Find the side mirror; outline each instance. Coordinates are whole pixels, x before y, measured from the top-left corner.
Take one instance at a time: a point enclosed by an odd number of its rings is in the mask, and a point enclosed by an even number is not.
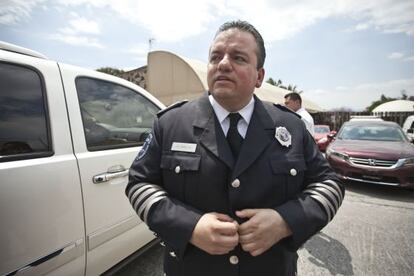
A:
[[[411,128],[407,130],[407,133],[414,134],[414,128]]]
[[[336,134],[336,132],[332,133],[334,132],[332,132],[328,134],[327,137],[329,141],[331,141],[335,138]]]

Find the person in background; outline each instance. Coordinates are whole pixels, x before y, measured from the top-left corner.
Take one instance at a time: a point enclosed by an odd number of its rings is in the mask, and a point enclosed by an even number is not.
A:
[[[244,21],[232,21],[223,24],[219,29],[209,49],[209,57],[207,79],[209,91],[197,99],[172,105],[158,113],[151,132],[130,169],[129,182],[125,192],[137,214],[165,244],[164,271],[166,276],[248,276],[295,275],[298,256],[296,252],[310,237],[319,231],[334,217],[344,197],[344,188],[320,152],[298,115],[283,106],[263,102],[254,95],[254,89],[261,86],[264,76],[265,47],[262,37],[252,25]]]
[[[294,111],[298,114],[300,115],[306,126],[306,127],[313,137],[314,135],[314,121],[312,117],[302,106],[302,101],[301,97],[298,93],[294,92],[290,92],[292,93],[289,93],[284,96],[285,100],[285,106]]]

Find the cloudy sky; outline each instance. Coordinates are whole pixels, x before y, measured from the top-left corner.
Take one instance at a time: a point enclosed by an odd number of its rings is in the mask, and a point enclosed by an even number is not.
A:
[[[171,51],[186,57],[206,62],[210,43],[216,30],[223,22],[234,19],[248,20],[262,33],[267,47],[266,78],[280,79],[286,84],[295,84],[305,97],[313,100],[326,109],[347,107],[357,111],[362,110],[382,94],[392,97],[400,97],[404,89],[408,96],[414,95],[414,0],[309,0],[305,1],[275,0],[121,0],[114,1],[96,0],[0,0],[0,40],[36,50],[57,61],[94,69],[108,66],[123,69],[132,69],[146,64],[146,55],[149,49],[155,50],[160,49]]]

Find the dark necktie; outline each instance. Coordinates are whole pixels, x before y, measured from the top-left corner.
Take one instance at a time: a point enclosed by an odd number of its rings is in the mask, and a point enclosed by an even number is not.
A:
[[[242,136],[240,134],[237,128],[238,122],[242,116],[238,113],[230,113],[228,116],[230,120],[230,126],[226,137],[229,144],[232,152],[235,159],[237,159],[240,151],[243,140]]]

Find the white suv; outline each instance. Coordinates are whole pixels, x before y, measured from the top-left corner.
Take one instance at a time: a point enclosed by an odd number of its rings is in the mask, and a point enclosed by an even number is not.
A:
[[[412,115],[407,117],[403,125],[403,128],[402,128],[408,139],[412,142],[414,142],[414,115]]]
[[[124,193],[128,178],[129,167],[151,129],[156,113],[165,106],[143,89],[125,80],[94,71],[55,62],[35,52],[9,44],[0,42],[0,225],[0,275],[97,275],[103,273],[153,240],[154,236],[133,211]]]

